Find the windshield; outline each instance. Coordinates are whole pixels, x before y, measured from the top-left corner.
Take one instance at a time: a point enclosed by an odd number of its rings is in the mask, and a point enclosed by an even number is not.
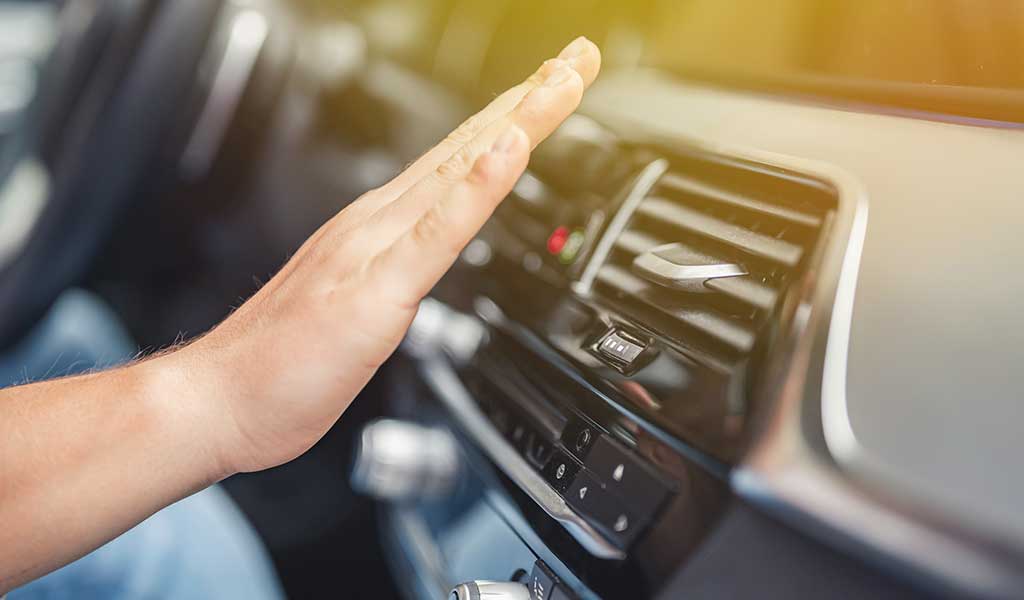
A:
[[[721,2],[717,0],[658,1],[652,15],[648,63],[667,67],[684,76],[732,85],[799,92],[978,118],[1024,122],[1024,2],[1016,0],[860,0],[853,2],[790,0]]]

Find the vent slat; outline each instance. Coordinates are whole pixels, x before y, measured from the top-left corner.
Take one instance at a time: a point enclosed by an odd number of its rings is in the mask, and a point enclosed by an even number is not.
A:
[[[616,246],[630,254],[634,255],[638,255],[664,243],[656,237],[630,229],[623,232],[620,237],[616,240]]]
[[[671,173],[665,175],[659,185],[671,190],[684,193],[740,208],[781,219],[794,224],[815,228],[820,227],[822,222],[821,217],[781,206],[742,196],[679,174]]]
[[[751,255],[770,260],[790,268],[797,267],[802,257],[804,248],[793,243],[759,234],[746,228],[731,224],[688,207],[682,206],[664,198],[650,197],[640,206],[638,213],[646,216],[718,241],[741,250]]]
[[[749,277],[742,277],[728,278],[709,280],[705,285],[710,289],[729,296],[761,310],[768,311],[773,310],[778,299],[778,293],[773,289],[759,283]]]
[[[647,295],[650,289],[648,282],[617,266],[607,264],[596,277],[599,282],[628,297],[639,301],[673,319],[700,331],[740,353],[747,353],[753,348],[756,338],[753,331],[723,317],[710,310],[697,307],[690,308],[670,307],[657,303],[651,302]]]
[[[616,247],[634,256],[639,255],[663,244],[666,243],[653,236],[631,229],[624,232],[616,242]],[[688,245],[678,242],[672,244],[685,248],[691,255],[712,258],[709,254],[700,251]]]

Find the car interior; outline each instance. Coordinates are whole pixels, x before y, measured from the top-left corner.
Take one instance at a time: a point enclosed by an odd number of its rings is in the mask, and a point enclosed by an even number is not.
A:
[[[466,118],[580,34],[602,48],[603,70],[578,111],[536,150],[514,190],[421,307],[401,347],[324,439],[300,459],[268,471],[235,476],[223,484],[259,533],[289,598],[530,599],[1024,597],[1024,370],[1024,330],[1012,271],[1024,253],[1024,2],[1009,0],[714,1],[702,0],[6,0],[0,2],[0,355],[18,351],[68,290],[85,290],[108,306],[141,355],[182,343],[209,330],[260,288],[316,228],[361,194],[382,185]]]

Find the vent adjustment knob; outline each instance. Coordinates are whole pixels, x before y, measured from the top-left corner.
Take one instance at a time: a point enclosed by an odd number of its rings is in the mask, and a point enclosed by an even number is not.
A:
[[[720,260],[696,251],[681,243],[671,243],[656,247],[641,254],[634,259],[632,266],[634,272],[649,281],[667,288],[699,293],[712,292],[704,284],[710,280],[747,275],[748,271],[740,265]]]

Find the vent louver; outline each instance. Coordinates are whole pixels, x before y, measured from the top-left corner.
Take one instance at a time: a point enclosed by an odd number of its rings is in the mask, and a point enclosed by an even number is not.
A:
[[[744,163],[689,157],[674,160],[670,168],[639,206],[597,274],[594,287],[597,294],[627,318],[690,347],[730,362],[752,352],[791,285],[800,278],[835,204],[835,194],[824,184],[784,171],[778,171]],[[642,276],[633,265],[638,256],[665,244],[675,244],[683,252],[741,266],[747,275],[707,280],[701,293],[670,288]]]

